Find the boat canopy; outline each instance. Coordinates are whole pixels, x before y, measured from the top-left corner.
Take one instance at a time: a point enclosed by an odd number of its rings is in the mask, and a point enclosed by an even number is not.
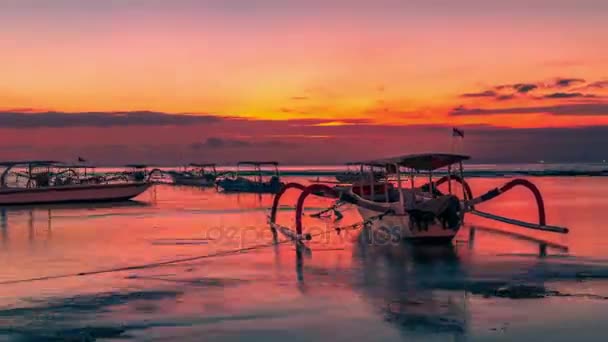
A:
[[[96,168],[96,166],[90,165],[81,164],[77,165],[73,164],[58,164],[57,166],[61,168],[81,169],[91,169]]]
[[[128,164],[124,166],[126,167],[138,169],[144,169],[148,167],[147,165],[143,164]]]
[[[48,166],[57,164],[61,164],[62,163],[57,161],[41,160],[27,160],[25,161],[14,161],[0,162],[0,167],[6,167],[20,165],[29,165],[33,167],[38,166]]]
[[[470,156],[444,153],[427,153],[425,154],[419,154],[407,155],[364,162],[364,164],[373,165],[393,165],[395,164],[416,170],[427,171],[431,171],[470,159]]]

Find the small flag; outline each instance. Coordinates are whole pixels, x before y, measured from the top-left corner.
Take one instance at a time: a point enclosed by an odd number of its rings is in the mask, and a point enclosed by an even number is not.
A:
[[[78,162],[86,162],[86,160],[84,158],[80,157],[78,157]]]
[[[454,127],[452,132],[452,136],[455,137],[459,137],[464,138],[464,131],[460,129]]]

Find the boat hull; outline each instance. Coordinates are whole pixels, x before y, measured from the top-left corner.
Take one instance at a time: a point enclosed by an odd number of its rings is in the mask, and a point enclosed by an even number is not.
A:
[[[179,185],[195,186],[204,187],[210,187],[215,186],[215,180],[210,179],[203,177],[173,177],[174,184]]]
[[[380,243],[406,241],[411,243],[432,244],[439,244],[450,243],[460,228],[460,224],[454,228],[449,228],[445,227],[437,220],[427,225],[421,226],[414,224],[409,215],[388,215],[380,220],[373,220],[370,228],[374,234],[374,237],[379,237],[376,242]],[[358,207],[358,211],[364,220],[371,218],[379,214],[377,211],[370,210],[363,207]],[[381,231],[383,235],[376,234]]]
[[[8,188],[0,189],[0,206],[16,205],[63,203],[104,202],[119,201],[123,201],[128,200],[137,196],[145,191],[150,187],[150,183],[140,182],[136,183],[108,184],[83,184],[53,187],[33,188]]]
[[[232,180],[234,179],[224,179],[217,182],[217,184],[224,192],[257,193],[266,193],[275,194],[279,192],[285,184],[278,182],[266,182],[264,183],[256,182],[240,179]]]

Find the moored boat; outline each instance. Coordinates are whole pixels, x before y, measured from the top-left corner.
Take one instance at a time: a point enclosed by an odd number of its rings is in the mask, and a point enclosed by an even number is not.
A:
[[[113,177],[100,175],[90,175],[78,173],[79,166],[69,166],[53,161],[25,161],[21,162],[10,162],[0,163],[0,167],[6,168],[0,176],[0,205],[20,205],[58,203],[124,201],[135,197],[147,190],[151,184],[148,180],[138,181],[127,180],[124,176]]]
[[[174,184],[179,185],[184,185],[206,187],[215,186],[216,179],[218,175],[215,164],[198,164],[192,163],[186,166],[182,172],[176,171],[170,172]]]
[[[269,193],[277,193],[283,188],[284,184],[280,180],[280,175],[277,162],[265,162],[246,161],[238,163],[236,173],[222,177],[217,182],[218,187],[225,192]],[[273,170],[263,170],[263,166],[271,166]],[[243,170],[244,167],[251,167],[251,170]]]
[[[335,176],[336,180],[341,183],[351,184],[362,180],[363,179],[368,179],[372,176],[375,181],[379,181],[387,177],[382,167],[378,167],[377,165],[372,165],[365,163],[347,163],[346,165],[347,169],[345,171],[337,173]]]
[[[448,168],[447,172],[450,180],[457,176],[452,174],[452,165],[456,164],[460,165],[468,156],[449,154],[420,154],[370,161],[369,164],[384,165],[387,175],[396,175],[397,182],[396,186],[391,182],[372,179],[355,184],[343,194],[346,200],[357,204],[357,209],[363,220],[369,220],[380,213],[389,212],[395,215],[387,215],[381,220],[372,220],[371,225],[372,230],[381,230],[401,239],[420,242],[438,243],[451,241],[461,227],[464,215],[464,207],[452,189],[451,181],[447,193],[443,193],[438,190],[432,179],[434,171],[443,168]],[[424,172],[428,173],[429,183],[422,186],[415,186],[415,173]],[[405,173],[409,174],[409,188],[401,177]]]
[[[337,199],[334,210],[339,203],[349,203],[356,207],[363,221],[354,227],[364,226],[371,228],[372,232],[381,232],[382,242],[402,240],[421,242],[450,242],[458,232],[464,221],[465,212],[467,213],[529,229],[564,234],[568,233],[568,228],[547,225],[544,204],[540,191],[531,181],[524,179],[512,179],[502,186],[488,191],[482,195],[473,198],[472,190],[464,179],[463,161],[468,160],[469,156],[444,153],[429,153],[374,160],[363,163],[368,165],[383,166],[387,175],[394,175],[396,179],[385,179],[378,182],[371,174],[368,181],[363,180],[348,186],[331,187],[320,183],[305,186],[298,183],[289,183],[275,197],[269,220],[273,232],[278,231],[292,239],[299,241],[309,240],[313,236],[303,233],[302,219],[305,200],[309,195],[314,195]],[[475,207],[479,204],[491,200],[512,189],[520,186],[528,189],[533,193],[538,210],[538,223],[528,222],[480,211]],[[296,224],[295,231],[276,223],[277,208],[282,194],[292,187],[301,191],[297,203],[295,217]],[[416,184],[415,179],[422,175],[428,177],[428,184]],[[433,173],[440,169],[447,169],[438,180],[433,180]],[[459,182],[462,193],[460,198],[452,185]],[[447,183],[447,191],[440,191],[437,187]],[[409,174],[409,187],[402,175]]]

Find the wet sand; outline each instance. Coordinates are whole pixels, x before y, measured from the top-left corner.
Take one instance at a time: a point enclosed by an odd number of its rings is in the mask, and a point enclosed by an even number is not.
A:
[[[608,205],[608,178],[545,177],[533,179],[545,196],[548,223],[570,227],[571,234],[563,235],[531,231],[467,215],[465,226],[450,246],[413,246],[372,243],[359,231],[335,233],[332,227],[361,221],[356,211],[345,206],[341,223],[305,217],[306,228],[329,232],[309,243],[310,250],[297,249],[291,242],[273,246],[266,218],[272,196],[218,194],[215,190],[159,185],[130,203],[116,206],[60,206],[4,209],[0,214],[0,341],[127,339],[173,341],[221,340],[341,340],[416,340],[509,341],[516,340],[603,341],[608,328],[608,237],[603,231]],[[537,211],[531,195],[524,190],[515,190],[478,209],[533,221]],[[194,261],[84,276],[79,273],[201,256]],[[277,221],[285,225],[293,225],[296,192],[286,195]],[[473,191],[479,194],[506,181],[499,178],[472,178]],[[308,214],[332,205],[330,200],[310,199]],[[539,257],[539,241],[550,242],[547,257]],[[265,246],[242,253],[220,254],[253,246]],[[26,279],[57,275],[65,277],[32,281]]]

